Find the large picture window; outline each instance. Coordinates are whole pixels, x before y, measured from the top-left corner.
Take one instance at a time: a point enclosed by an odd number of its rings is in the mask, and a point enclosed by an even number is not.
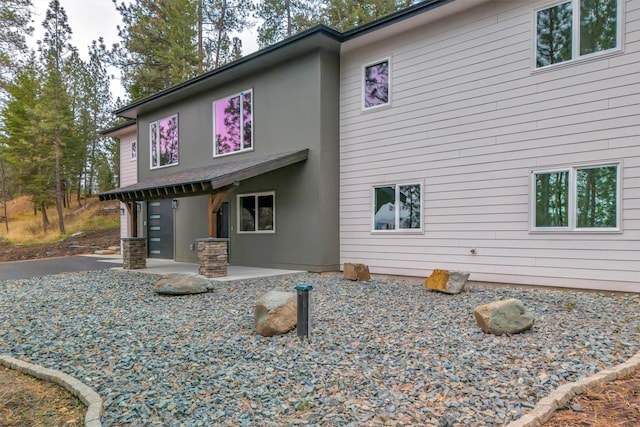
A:
[[[177,165],[179,160],[178,116],[174,115],[167,118],[150,123],[150,160],[152,169],[166,166]]]
[[[419,183],[410,183],[408,184],[393,184],[381,186],[377,186],[373,188],[373,231],[422,231],[422,185]]]
[[[388,58],[368,64],[363,67],[363,109],[367,109],[384,106],[390,104],[390,83],[391,79],[390,70],[390,61]]]
[[[608,165],[588,166],[546,171],[533,171],[533,229],[544,230],[619,230],[619,202],[620,198],[619,171],[619,164]]]
[[[214,125],[214,157],[246,151],[253,150],[252,101],[252,89],[227,98],[217,101],[213,103]]]
[[[620,46],[620,29],[619,25],[620,7],[620,0],[570,0],[536,11],[536,67],[542,67],[576,59],[580,57],[617,48]]]
[[[262,193],[238,195],[238,233],[275,233],[275,192],[269,192],[267,193]]]

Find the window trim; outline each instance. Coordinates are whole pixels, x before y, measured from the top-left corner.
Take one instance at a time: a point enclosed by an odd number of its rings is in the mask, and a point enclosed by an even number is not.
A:
[[[557,0],[546,4],[533,10],[532,29],[533,38],[532,36],[533,53],[531,63],[532,71],[539,71],[559,68],[572,64],[590,61],[604,56],[608,56],[618,54],[623,51],[624,39],[624,21],[623,23],[625,1],[621,0],[616,0],[617,4],[617,11],[616,22],[617,28],[616,47],[609,49],[584,55],[579,55],[580,49],[580,0]],[[557,6],[564,3],[572,3],[572,58],[568,60],[539,67],[537,65],[537,22],[538,12]]]
[[[149,149],[150,170],[162,169],[163,168],[177,166],[179,165],[179,157],[180,159],[179,150],[180,142],[179,131],[180,130],[178,113],[177,113],[149,122]],[[160,121],[170,119],[172,118],[175,117],[178,130],[178,161],[174,163],[170,163],[165,165],[161,165],[153,166],[153,149],[151,139],[151,129],[154,124],[158,124]],[[159,125],[158,128],[158,162],[160,158],[159,148],[160,147],[159,140]]]
[[[370,111],[378,109],[390,107],[392,104],[392,59],[390,55],[366,63],[362,65],[361,70],[361,111]],[[379,64],[386,61],[388,64],[388,102],[383,104],[376,105],[367,107],[365,105],[365,78],[366,68],[374,65]]]
[[[254,137],[254,115],[255,111],[254,106],[254,97],[253,88],[249,88],[249,89],[212,101],[212,127],[213,129],[212,138],[213,158],[216,158],[248,152],[254,151],[255,140]],[[251,94],[251,148],[243,148],[239,150],[227,153],[217,153],[216,138],[216,114],[215,107],[217,103],[225,101],[235,97],[242,96],[247,93]],[[242,122],[240,134],[241,138],[240,145],[242,147],[244,146],[244,122]],[[241,99],[240,104],[240,117],[243,118],[243,103]]]
[[[617,233],[622,232],[622,166],[622,161],[611,161],[613,162],[598,163],[576,164],[568,166],[551,168],[536,169],[530,170],[530,183],[529,187],[530,195],[529,205],[530,219],[530,232],[557,233]],[[577,227],[577,170],[604,168],[616,166],[616,227]],[[536,175],[541,174],[560,172],[564,172],[568,172],[569,179],[568,198],[568,225],[565,227],[536,227]]]
[[[275,191],[268,191],[266,192],[262,192],[239,194],[236,196],[237,218],[237,234],[276,234],[276,206]],[[241,206],[240,199],[243,197],[248,197],[253,196],[256,202],[256,206],[258,206],[258,196],[268,196],[270,195],[273,199],[273,230],[260,230],[254,229],[254,231],[241,231]],[[255,229],[258,225],[258,221],[255,222]]]
[[[371,233],[380,234],[424,234],[424,185],[422,181],[403,181],[396,184],[377,184],[372,186],[370,191],[371,199],[369,204],[371,223]],[[398,205],[400,186],[409,186],[411,185],[418,185],[420,188],[420,227],[415,229],[401,228],[399,226],[400,211]],[[390,230],[388,229],[375,229],[375,192],[376,188],[387,187],[391,187],[392,185],[395,189],[395,201],[394,205],[395,225],[396,228]]]

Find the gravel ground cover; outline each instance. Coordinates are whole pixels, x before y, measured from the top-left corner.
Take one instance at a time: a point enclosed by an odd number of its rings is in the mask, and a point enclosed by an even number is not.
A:
[[[384,278],[366,283],[344,281],[341,276],[304,274],[217,284],[212,293],[177,297],[161,297],[151,290],[159,276],[128,272],[99,271],[45,277],[20,281],[0,281],[0,352],[67,373],[93,387],[105,400],[104,425],[210,426],[215,425],[252,426],[302,425],[341,426],[385,425],[486,426],[503,425],[524,414],[556,387],[620,363],[640,350],[640,296],[514,288],[472,287],[458,296],[426,291],[421,283]],[[294,331],[285,336],[266,338],[255,335],[252,309],[259,296],[269,290],[291,290],[298,283],[312,284],[312,341],[300,343]],[[514,336],[485,336],[474,323],[473,308],[478,305],[509,297],[519,298],[537,317],[532,331]]]

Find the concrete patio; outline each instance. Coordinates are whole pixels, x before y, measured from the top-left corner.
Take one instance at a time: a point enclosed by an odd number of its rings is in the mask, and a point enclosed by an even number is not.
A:
[[[223,282],[227,281],[242,280],[301,273],[305,271],[295,270],[277,269],[229,265],[227,268],[227,276],[208,279],[210,280]],[[131,270],[129,271],[156,274],[162,274],[177,273],[198,275],[198,264],[178,262],[169,259],[147,258],[146,263],[146,268]],[[122,270],[122,255],[90,255],[93,257],[98,257],[102,261],[119,265],[111,269],[116,270]]]

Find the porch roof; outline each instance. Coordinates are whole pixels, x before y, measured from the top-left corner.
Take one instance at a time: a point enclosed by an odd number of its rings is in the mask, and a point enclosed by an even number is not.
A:
[[[119,200],[125,202],[184,197],[205,194],[211,194],[226,190],[239,182],[307,159],[309,149],[294,151],[243,160],[239,161],[215,164],[182,171],[142,181],[135,184],[99,194],[99,200]]]

